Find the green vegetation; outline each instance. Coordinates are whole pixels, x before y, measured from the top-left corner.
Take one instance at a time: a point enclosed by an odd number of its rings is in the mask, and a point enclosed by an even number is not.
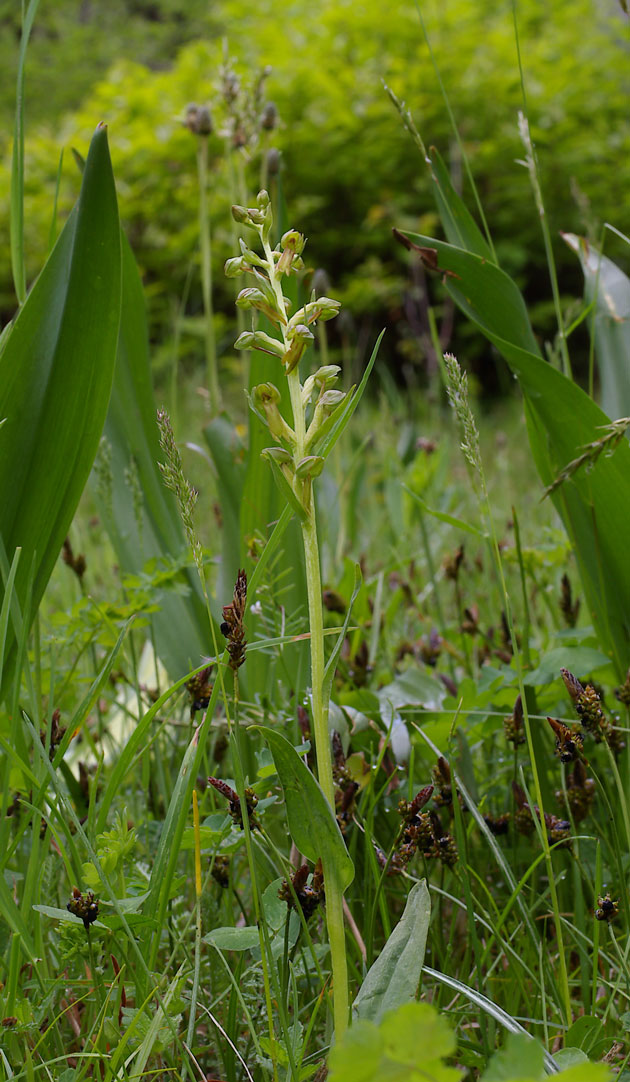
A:
[[[19,308],[0,338],[0,856],[0,1079],[212,1079],[224,1082],[378,1082],[537,1082],[555,1072],[566,1082],[626,1082],[630,1076],[630,575],[628,571],[630,282],[623,269],[630,241],[612,225],[588,238],[567,215],[569,177],[620,150],[622,79],[601,90],[625,14],[604,17],[583,0],[571,16],[593,17],[592,35],[579,34],[553,4],[544,24],[532,4],[473,16],[463,4],[422,14],[446,94],[434,99],[418,66],[419,12],[327,4],[308,20],[299,4],[284,13],[285,37],[273,9],[222,4],[208,33],[250,26],[237,69],[220,42],[186,44],[170,70],[148,72],[123,60],[89,90],[65,132],[84,140],[93,112],[108,118],[58,169],[58,136],[32,131],[19,94],[12,154],[5,305]],[[152,62],[191,33],[178,4],[134,5],[129,33]],[[500,358],[520,390],[485,408],[443,336],[455,310],[465,357]],[[16,69],[19,87],[47,31],[69,19],[65,4],[41,17],[31,0]],[[569,42],[584,74],[592,73],[593,124],[578,146],[579,91],[567,82]],[[592,178],[598,213],[617,217],[623,165]],[[541,137],[547,108],[563,164],[553,163]],[[566,265],[585,280],[567,298]],[[556,246],[554,216],[573,230]],[[123,12],[111,5],[114,43]],[[500,127],[520,107],[508,137]],[[157,23],[144,41],[141,19]],[[520,177],[527,199],[506,178]]]

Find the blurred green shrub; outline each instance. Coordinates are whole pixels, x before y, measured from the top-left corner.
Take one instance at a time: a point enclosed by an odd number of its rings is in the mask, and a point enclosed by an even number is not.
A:
[[[374,331],[387,322],[399,329],[386,337],[385,354],[415,359],[401,315],[416,305],[405,253],[391,241],[393,224],[429,234],[437,221],[422,157],[402,128],[381,83],[383,78],[412,110],[424,139],[440,148],[457,176],[462,168],[414,5],[395,0],[384,10],[382,3],[325,0],[314,8],[301,0],[225,0],[213,10],[247,83],[264,64],[273,67],[265,91],[277,106],[281,124],[270,136],[283,155],[285,192],[291,215],[315,238],[307,250],[309,263],[327,269],[333,295],[340,297],[357,320],[370,319]],[[47,231],[60,145],[84,147],[96,120],[108,121],[119,186],[121,216],[147,282],[151,331],[154,341],[164,341],[172,327],[191,262],[197,262],[195,138],[178,121],[189,101],[209,102],[221,127],[221,107],[217,105],[221,46],[217,39],[184,46],[168,71],[153,71],[128,60],[118,62],[56,130],[31,130],[27,140],[27,240],[30,269],[42,262],[38,244]],[[625,32],[627,20],[613,0],[577,0],[569,9],[559,1],[519,0],[518,15],[531,127],[539,153],[542,179],[552,231],[592,232],[596,219],[616,221],[630,182],[630,130],[627,125],[630,73]],[[542,300],[549,292],[538,221],[525,170],[514,161],[523,156],[515,123],[521,95],[510,1],[488,7],[459,0],[432,2],[422,7],[431,43],[473,168],[501,262],[522,287],[543,335],[553,335],[552,315]],[[223,141],[218,133],[211,138],[216,155],[212,200],[216,268],[230,251],[229,188]],[[559,241],[555,249],[565,293],[581,294],[582,284],[573,257]],[[59,200],[64,211],[79,183],[67,154]],[[0,303],[5,314],[12,306],[8,261],[0,265]],[[229,311],[229,285],[216,273],[217,311]],[[201,310],[199,275],[194,274],[187,312]],[[251,191],[258,189],[259,161],[245,165]],[[220,319],[224,348],[231,348],[231,327]],[[7,229],[8,206],[3,195],[0,205],[1,228]],[[7,188],[8,156],[1,166],[0,193]],[[185,336],[190,351],[201,354],[201,342]]]

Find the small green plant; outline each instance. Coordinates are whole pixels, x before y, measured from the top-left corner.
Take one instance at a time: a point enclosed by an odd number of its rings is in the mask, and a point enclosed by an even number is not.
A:
[[[242,289],[235,302],[240,308],[263,314],[272,326],[273,334],[256,328],[242,333],[236,341],[236,348],[262,351],[278,358],[278,368],[285,376],[292,414],[292,425],[285,420],[278,406],[282,396],[275,384],[267,383],[254,387],[251,405],[268,428],[277,445],[264,451],[281,493],[300,521],[304,548],[309,611],[313,729],[315,740],[319,781],[333,815],[335,803],[328,715],[331,681],[327,682],[324,650],[322,588],[313,483],[324,467],[323,443],[341,417],[346,393],[334,388],[340,369],[335,364],[321,367],[301,384],[298,364],[315,336],[310,328],[339,314],[339,302],[327,297],[313,298],[290,315],[290,304],[283,292],[283,279],[301,269],[305,239],[296,229],[285,232],[275,250],[270,243],[273,215],[269,194],[264,190],[259,193],[255,207],[233,206],[233,219],[256,233],[263,248],[262,257],[242,242],[240,256],[230,259],[226,265],[227,276],[252,275],[256,285]],[[347,976],[342,906],[343,888],[334,865],[322,854],[326,895],[326,909],[333,968],[335,1031],[340,1037],[346,1029],[348,1015]]]

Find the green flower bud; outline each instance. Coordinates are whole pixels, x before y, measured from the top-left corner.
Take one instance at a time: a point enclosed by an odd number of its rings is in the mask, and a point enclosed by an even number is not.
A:
[[[242,333],[237,339],[235,343],[235,348],[240,349],[257,349],[275,356],[280,357],[284,357],[284,348],[283,343],[274,338],[262,331],[248,331]]]
[[[258,193],[256,200],[257,206],[260,210],[266,210],[270,203],[270,198],[268,192],[263,189]]]
[[[191,103],[186,106],[184,124],[194,135],[207,136],[212,132],[213,128],[210,111],[208,106]]]
[[[255,343],[254,333],[250,331],[245,331],[239,335],[234,344],[237,350],[253,349],[256,348]]]
[[[279,258],[277,262],[277,269],[279,273],[288,273],[297,259],[301,254],[304,248],[306,241],[303,235],[296,230],[289,230],[282,237],[280,246],[282,250]]]
[[[280,412],[278,405],[280,398],[280,392],[271,382],[255,386],[252,393],[254,405],[258,413],[262,411],[271,434],[277,441],[284,440],[294,447],[295,444],[295,434],[285,421]]]
[[[283,354],[282,359],[287,373],[291,372],[296,367],[305,351],[309,342],[313,340],[314,336],[307,326],[298,323],[296,326],[291,327],[288,337],[291,343],[289,349]]]
[[[304,236],[296,230],[289,230],[281,237],[281,247],[283,250],[288,249],[294,254],[299,255],[302,253],[306,242]]]
[[[248,262],[242,257],[235,257],[227,260],[224,266],[224,272],[227,278],[236,278],[249,270]]]
[[[241,249],[241,254],[248,264],[253,267],[265,267],[265,261],[255,252],[250,249],[242,238],[239,238],[239,245]]]
[[[331,386],[333,382],[335,382],[341,369],[339,365],[334,364],[330,365],[322,366],[314,373],[313,378],[315,382],[327,387]]]
[[[265,448],[261,453],[273,458],[279,465],[288,467],[293,472],[293,457],[286,449],[278,446],[268,448]]]
[[[331,389],[325,391],[319,400],[318,404],[325,412],[330,413],[346,396],[346,392],[339,390]]]
[[[240,224],[249,224],[249,217],[247,209],[245,207],[238,205],[232,205],[231,211],[233,219]]]
[[[260,119],[261,128],[268,131],[273,130],[276,126],[278,117],[277,113],[277,109],[275,105],[271,100],[264,105]]]
[[[334,384],[341,369],[339,365],[328,365],[321,367],[313,374],[306,378],[302,391],[302,402],[306,406],[310,400],[317,385],[318,386],[325,389]]]
[[[264,293],[259,289],[255,287],[249,287],[240,291],[235,302],[238,307],[245,309],[249,309],[253,308],[262,312],[273,322],[278,323],[281,321],[281,317],[276,308],[270,304]]]
[[[268,150],[266,160],[267,172],[270,177],[278,175],[280,171],[281,156],[280,152],[277,148],[273,147]]]
[[[323,391],[316,405],[311,422],[306,433],[305,448],[309,449],[313,446],[324,423],[329,416],[346,397],[346,392],[339,390],[332,389]]]
[[[313,478],[320,475],[325,465],[325,459],[320,456],[305,456],[297,465],[295,469],[296,476],[302,479]]]

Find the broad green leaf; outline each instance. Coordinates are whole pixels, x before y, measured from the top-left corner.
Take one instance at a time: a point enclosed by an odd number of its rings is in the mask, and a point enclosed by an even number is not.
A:
[[[360,1019],[380,1022],[386,1013],[414,999],[418,990],[424,957],[430,916],[430,898],[425,880],[414,885],[409,895],[401,918],[389,937],[379,956],[368,971],[353,1005],[353,1014]]]
[[[150,365],[145,301],[142,284],[134,256],[126,239],[122,233],[122,302],[117,357],[111,398],[105,426],[105,434],[111,448],[112,491],[111,508],[101,499],[101,516],[108,530],[119,564],[124,572],[138,575],[149,560],[165,556],[177,557],[188,548],[174,496],[164,486],[158,465],[161,459]],[[158,611],[151,617],[157,652],[169,672],[177,675],[195,666],[206,652],[209,633],[207,612],[195,569],[185,569],[176,581],[183,593],[169,586],[160,590]]]
[[[571,1067],[588,1061],[588,1057],[582,1049],[570,1047],[565,1047],[554,1054],[554,1058],[561,1070],[565,1068]]]
[[[430,1004],[412,1002],[404,1005],[386,1015],[380,1025],[363,1019],[357,1020],[345,1034],[341,1042],[332,1048],[329,1060],[330,1082],[459,1082],[462,1076],[460,1069],[444,1066],[442,1059],[452,1054],[455,1048],[455,1037],[444,1019]]]
[[[610,659],[600,651],[588,646],[578,646],[573,648],[569,647],[560,647],[552,649],[544,654],[538,667],[533,671],[525,675],[524,680],[525,685],[538,686],[549,683],[560,678],[560,668],[567,668],[579,679],[591,675],[595,671],[610,664]]]
[[[537,1081],[545,1078],[544,1059],[544,1050],[538,1042],[522,1033],[509,1033],[506,1038],[504,1046],[492,1056],[488,1067],[482,1076],[481,1082],[509,1082],[517,1076]]]
[[[216,947],[222,951],[230,950],[239,952],[253,949],[260,946],[260,935],[257,927],[238,927],[229,926],[214,929],[204,937],[204,941]]]
[[[313,863],[320,859],[335,869],[340,886],[344,891],[354,878],[354,867],[335,817],[318,782],[288,740],[278,732],[266,727],[256,727],[269,745],[284,793],[290,833],[298,849]]]
[[[455,1036],[444,1016],[439,1014],[435,1008],[427,1003],[412,1002],[401,1005],[396,1009],[389,1011],[382,1020],[380,1027],[386,1051],[391,1059],[403,1062],[417,1063],[418,1049],[420,1042],[423,1052],[423,1066],[455,1053],[456,1044]]]
[[[421,249],[433,249],[437,256],[437,272],[443,274],[446,287],[457,303],[485,332],[538,356],[540,352],[532,330],[526,306],[519,289],[510,277],[492,262],[472,252],[426,236],[405,231],[402,235],[410,241],[412,246]]]
[[[582,1015],[575,1020],[565,1035],[565,1046],[583,1050],[588,1056],[595,1060],[599,1059],[607,1050],[610,1044],[602,1020],[591,1015]]]
[[[630,415],[630,278],[611,260],[602,254],[584,239],[573,234],[563,234],[563,239],[579,258],[585,281],[585,299],[588,305],[595,299],[594,333],[596,354],[600,376],[602,408],[609,417],[614,418]]]
[[[29,627],[62,546],[94,459],[106,414],[113,377],[120,310],[120,233],[115,190],[105,127],[100,126],[92,139],[78,202],[46,264],[18,314],[0,358],[0,416],[7,419],[0,432],[0,531],[9,562],[17,547],[23,547],[14,588]],[[33,585],[29,611],[25,612],[26,586],[32,567]]]
[[[517,377],[523,391],[531,450],[542,481],[547,487],[567,464],[577,457],[585,445],[601,438],[609,419],[584,391],[539,356],[524,303],[516,285],[499,269],[475,255],[431,238],[408,234],[414,244],[435,249],[439,268],[445,275],[445,287],[461,308],[503,355]],[[623,439],[610,457],[602,454],[589,472],[584,468],[553,492],[552,497],[575,551],[584,589],[598,636],[615,663],[619,678],[625,674],[630,658],[630,567],[625,554],[626,509],[630,504],[630,443]]]
[[[392,711],[396,712],[407,706],[421,706],[428,710],[439,710],[446,696],[445,688],[437,679],[417,668],[409,668],[390,683],[381,688],[378,692],[381,712],[385,724],[390,724]]]
[[[31,907],[36,911],[58,921],[75,925],[84,928],[83,920],[71,913],[66,909],[45,905],[35,904]],[[106,927],[101,921],[97,920],[91,923],[91,927],[101,928],[105,929]]]
[[[441,220],[449,243],[474,253],[489,261],[494,262],[491,250],[487,242],[462,199],[456,192],[453,186],[447,169],[436,147],[431,147],[429,156],[427,160],[434,183],[432,190],[437,203]]]
[[[561,1071],[558,1077],[562,1082],[611,1082],[616,1077],[605,1063],[595,1063],[588,1061],[570,1067],[565,1070]]]

